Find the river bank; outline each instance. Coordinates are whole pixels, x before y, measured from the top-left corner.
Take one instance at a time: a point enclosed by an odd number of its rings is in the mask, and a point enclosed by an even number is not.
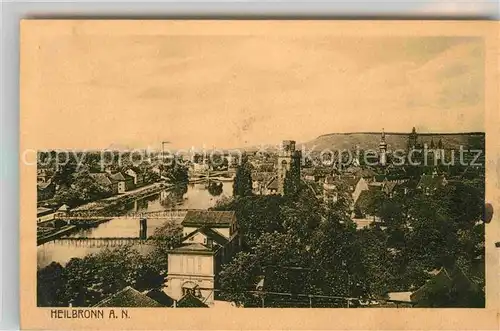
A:
[[[145,186],[126,192],[122,194],[103,199],[96,201],[91,202],[77,207],[71,210],[73,212],[79,212],[92,210],[93,211],[104,211],[108,209],[116,206],[120,204],[124,204],[133,200],[145,197],[152,194],[155,194],[165,189],[171,188],[176,185],[165,183],[155,183]]]

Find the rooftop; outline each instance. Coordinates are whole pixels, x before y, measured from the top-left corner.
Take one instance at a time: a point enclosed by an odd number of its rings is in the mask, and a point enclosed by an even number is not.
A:
[[[98,184],[103,186],[107,186],[112,184],[111,180],[108,178],[108,174],[104,172],[100,173],[89,173],[89,174]]]
[[[208,306],[199,299],[190,293],[188,293],[184,296],[178,301],[176,306],[179,308],[207,308]]]
[[[223,246],[228,243],[228,239],[221,234],[208,227],[201,227],[190,233],[182,239],[183,242],[198,233],[200,233],[204,234],[207,238],[214,240],[213,241],[221,246]]]
[[[186,214],[181,224],[182,226],[195,227],[229,227],[233,224],[235,215],[235,211],[219,211],[197,210],[189,210]]]
[[[95,307],[163,307],[163,305],[146,295],[140,292],[129,286],[127,287],[108,298],[98,303]]]
[[[267,189],[277,190],[278,188],[278,181],[276,176],[274,176],[274,177],[270,179],[266,186]]]

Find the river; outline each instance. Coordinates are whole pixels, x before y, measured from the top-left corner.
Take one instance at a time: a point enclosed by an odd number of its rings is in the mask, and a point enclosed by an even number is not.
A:
[[[214,206],[222,197],[228,197],[232,196],[232,182],[223,182],[222,192],[209,192],[204,183],[198,184],[189,184],[186,192],[180,192],[170,189],[165,190],[147,197],[141,198],[124,205],[117,211],[117,215],[132,211],[146,212],[157,211],[173,208],[186,209],[207,209]],[[84,247],[62,241],[55,240],[38,246],[37,251],[37,263],[39,267],[43,267],[54,261],[65,265],[72,257],[83,257],[88,254],[98,252],[104,248],[95,247]],[[139,236],[139,221],[136,219],[130,219],[117,217],[94,228],[80,230],[69,236],[76,237],[91,237],[95,238],[110,237],[135,237]],[[148,219],[148,235],[150,235],[166,221],[158,219]],[[147,250],[148,247],[142,246],[140,250]]]

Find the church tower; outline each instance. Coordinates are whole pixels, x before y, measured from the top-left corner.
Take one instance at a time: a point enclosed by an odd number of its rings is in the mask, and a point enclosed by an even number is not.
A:
[[[381,140],[379,144],[379,161],[380,165],[385,166],[387,162],[387,144],[385,140],[385,134],[384,130],[382,131]]]
[[[300,168],[301,156],[300,151],[296,151],[295,146],[296,142],[292,140],[284,140],[278,154],[278,162],[277,166],[278,174],[278,193],[284,195],[284,186],[286,174],[290,171],[291,167],[295,167],[297,171],[295,172],[299,177],[300,180]]]
[[[418,135],[417,135],[415,127],[413,127],[411,132],[408,137],[408,151],[415,150],[413,149],[417,148],[417,141]]]

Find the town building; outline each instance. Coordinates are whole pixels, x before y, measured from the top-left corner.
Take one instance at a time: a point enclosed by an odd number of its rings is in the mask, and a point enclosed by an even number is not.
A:
[[[129,286],[128,286],[123,289],[110,297],[105,299],[98,303],[95,307],[128,307],[153,308],[164,307],[166,306],[157,301],[152,298],[145,293],[140,292],[137,290]]]
[[[106,172],[100,172],[98,173],[91,173],[89,174],[91,178],[93,178],[96,183],[101,186],[105,188],[109,189],[112,194],[118,194],[118,183],[117,181],[113,181],[109,178],[109,174]]]
[[[379,144],[379,164],[382,166],[386,166],[387,162],[387,144],[385,140],[385,133],[386,132],[382,131],[381,140]]]
[[[126,170],[125,174],[130,176],[134,179],[133,180],[134,187],[139,187],[144,185],[145,183],[144,175],[139,169],[135,169],[131,168],[127,170]]]
[[[113,174],[109,175],[109,179],[113,182],[117,183],[117,193],[120,194],[124,193],[129,190],[133,188],[134,188],[134,178],[131,176],[120,172]]]
[[[182,223],[183,229],[183,237],[179,246],[170,250],[168,254],[168,272],[166,293],[176,301],[187,295],[194,296],[207,305],[213,304],[216,297],[214,291],[218,284],[218,277],[222,264],[227,263],[240,248],[240,239],[238,235],[235,211],[210,211],[200,210],[198,211],[188,211]]]
[[[269,187],[268,184],[270,184],[271,179],[275,178],[276,176],[274,172],[252,172],[252,190],[254,194],[261,195],[267,195],[275,193],[276,192],[273,192],[273,187]],[[277,185],[274,185],[275,187],[274,191],[278,191],[277,190]]]
[[[284,140],[282,144],[281,148],[278,153],[277,168],[277,193],[284,195],[284,187],[285,179],[287,174],[291,169],[291,167],[295,167],[296,172],[295,170],[294,174],[300,178],[298,178],[300,181],[301,152],[296,150],[296,142],[292,140]]]

